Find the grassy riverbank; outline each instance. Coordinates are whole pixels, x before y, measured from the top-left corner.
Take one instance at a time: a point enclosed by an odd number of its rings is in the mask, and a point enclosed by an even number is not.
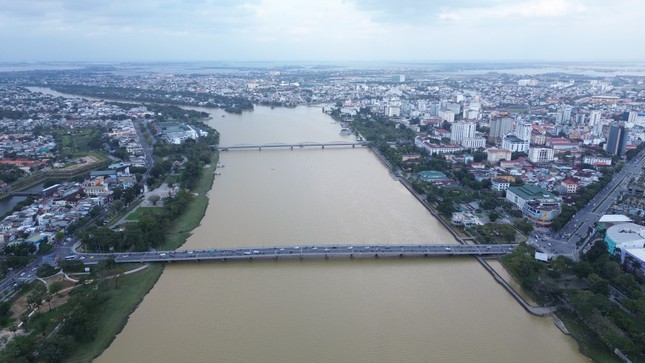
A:
[[[99,328],[96,338],[91,342],[81,345],[66,362],[88,362],[102,353],[121,331],[127,322],[130,314],[135,310],[148,292],[152,289],[162,273],[164,268],[162,264],[153,264],[148,269],[126,276],[119,277],[119,288],[110,291],[111,298],[105,302],[103,312],[97,322]],[[213,153],[211,166],[204,168],[203,173],[193,191],[196,195],[181,215],[173,221],[168,233],[166,242],[157,249],[175,249],[183,245],[193,229],[199,225],[205,213],[208,203],[207,192],[211,189],[218,157],[217,153]]]
[[[66,360],[70,362],[89,362],[99,355],[109,346],[116,336],[123,328],[127,322],[129,316],[138,306],[145,296],[152,288],[161,275],[163,270],[163,266],[159,264],[154,264],[142,271],[129,275],[119,277],[118,284],[118,288],[108,292],[110,298],[102,304],[102,313],[98,318],[96,322],[99,328],[95,339],[90,342],[79,346],[72,356]]]
[[[622,361],[606,347],[606,345],[592,332],[569,310],[561,309],[556,314],[564,323],[571,335],[578,343],[580,352],[591,359],[595,362],[612,363],[621,363]]]

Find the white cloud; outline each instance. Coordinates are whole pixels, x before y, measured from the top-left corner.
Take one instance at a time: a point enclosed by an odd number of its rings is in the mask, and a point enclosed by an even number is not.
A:
[[[570,16],[576,14],[584,13],[587,9],[583,4],[577,1],[569,0],[535,0],[531,1],[522,1],[518,3],[507,3],[486,7],[466,8],[454,10],[443,10],[438,16],[440,20],[463,21],[476,21],[497,19],[518,18],[545,18]]]
[[[594,59],[627,57],[645,59],[645,50],[635,45],[645,31],[645,23],[638,18],[645,12],[645,0],[467,0],[463,1],[445,0],[282,0],[118,0],[104,1],[82,0],[0,0],[0,60],[126,60],[130,58],[138,60],[448,60],[517,59]]]

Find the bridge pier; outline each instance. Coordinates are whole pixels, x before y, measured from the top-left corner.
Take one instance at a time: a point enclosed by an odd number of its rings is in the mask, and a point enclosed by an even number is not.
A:
[[[261,151],[262,149],[261,145],[260,147],[259,145],[258,150]]]
[[[291,145],[290,148],[290,150],[293,150],[293,145]]]
[[[352,148],[355,148],[355,145],[352,145]]]
[[[325,149],[325,145],[323,143],[322,148],[323,149]]]

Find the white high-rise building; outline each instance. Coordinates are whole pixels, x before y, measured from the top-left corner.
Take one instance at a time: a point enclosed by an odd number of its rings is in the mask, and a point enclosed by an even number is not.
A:
[[[520,139],[524,141],[528,141],[530,142],[532,130],[532,125],[531,123],[523,122],[517,122],[514,134]]]
[[[603,135],[603,124],[600,120],[599,122],[595,124],[592,130],[592,135],[597,137]]]
[[[550,148],[538,148],[534,147],[529,149],[529,161],[536,163],[545,163],[550,162],[554,160],[554,150]]]
[[[454,123],[451,127],[451,143],[461,144],[464,139],[469,139],[474,137],[476,129],[476,124],[471,122],[464,122],[463,121]]]
[[[638,113],[635,111],[630,111],[629,113],[628,122],[631,123],[635,123],[637,121]]]
[[[560,110],[561,111],[557,111],[555,117],[555,121],[556,125],[558,124],[562,124],[564,120],[564,112]]]
[[[566,123],[570,122],[571,119],[572,109],[571,107],[565,107],[563,110],[563,121]]]
[[[589,120],[589,126],[594,126],[601,121],[602,113],[602,112],[598,110],[595,110],[591,112]]]
[[[438,116],[444,120],[448,122],[453,123],[455,118],[455,113],[452,111],[440,111]]]

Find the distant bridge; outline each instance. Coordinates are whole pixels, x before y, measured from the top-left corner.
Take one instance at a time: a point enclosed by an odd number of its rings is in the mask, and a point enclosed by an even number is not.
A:
[[[345,141],[335,141],[323,143],[317,142],[282,143],[252,144],[243,144],[226,146],[216,145],[211,145],[211,148],[221,151],[242,150],[247,150],[258,149],[256,150],[268,149],[287,148],[291,150],[295,148],[311,148],[313,147],[325,149],[327,147],[350,147],[354,148],[357,146],[368,146],[370,142],[364,141],[347,142]]]
[[[309,259],[322,258],[326,259],[336,257],[355,258],[416,257],[445,256],[496,256],[508,254],[519,245],[513,244],[479,245],[443,245],[424,244],[420,245],[316,245],[263,247],[190,250],[157,251],[122,253],[99,253],[77,254],[74,258],[83,259],[85,263],[90,264],[113,257],[117,263],[185,262],[216,261],[252,260]]]

